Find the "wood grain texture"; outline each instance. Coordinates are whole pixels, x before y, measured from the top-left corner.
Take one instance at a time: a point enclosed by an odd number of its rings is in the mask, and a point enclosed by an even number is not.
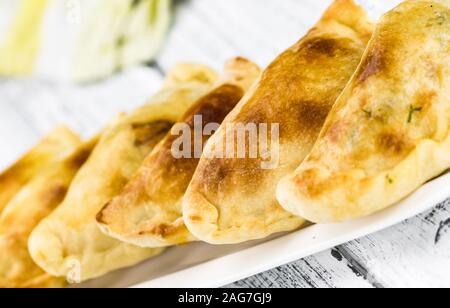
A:
[[[238,55],[246,57],[259,64],[265,66],[289,46],[293,45],[319,18],[324,10],[331,2],[330,0],[312,1],[285,0],[281,1],[271,0],[179,0],[175,17],[175,22],[167,41],[158,58],[158,63],[165,72],[178,61],[187,59],[204,63],[220,69],[224,61],[229,58]]]
[[[368,270],[371,279],[384,286],[391,287],[450,287],[450,232],[450,199],[432,210],[386,230],[343,245],[340,249],[365,266]]]
[[[0,80],[0,140],[2,147],[0,154],[0,169],[6,168],[10,164],[21,154],[33,145],[41,137],[57,125],[66,124],[85,137],[93,135],[112,118],[120,112],[127,111],[143,104],[161,85],[163,76],[156,70],[145,67],[137,67],[103,82],[81,86],[76,86],[65,84],[56,84],[48,81],[26,80]]]
[[[249,278],[235,283],[227,287],[329,287],[333,288],[366,287],[386,288],[399,287],[450,287],[450,220],[450,199],[436,207],[432,210],[388,229],[304,259]]]
[[[81,86],[59,85],[46,81],[14,80],[0,80],[0,141],[2,146],[0,153],[0,169],[6,167],[56,124],[67,123],[85,136],[92,134],[118,112],[131,109],[143,103],[158,87],[163,73],[179,61],[194,61],[210,64],[220,69],[224,60],[235,55],[247,56],[262,65],[268,64],[274,57],[304,34],[317,19],[331,0],[179,0],[175,22],[166,44],[152,68],[136,68],[100,83]],[[450,286],[450,199],[431,211],[386,230],[341,246],[232,284],[230,287],[387,287],[410,286]],[[372,10],[374,17],[385,8],[379,1],[359,0]],[[385,0],[392,6],[399,0]]]
[[[235,283],[226,287],[237,288],[258,288],[262,287],[267,288],[353,288],[373,288],[374,286],[363,274],[358,266],[341,256],[336,257],[336,250],[329,250],[318,254],[255,276]]]

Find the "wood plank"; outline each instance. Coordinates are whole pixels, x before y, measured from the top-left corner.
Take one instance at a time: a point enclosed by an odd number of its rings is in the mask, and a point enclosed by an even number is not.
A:
[[[337,287],[341,288],[352,287],[365,287],[370,286],[379,288],[390,287],[450,287],[450,223],[450,199],[431,210],[423,214],[380,232],[304,259],[252,277],[235,283],[227,287]]]
[[[257,0],[192,0],[181,2],[175,16],[175,22],[167,41],[158,58],[161,66],[165,71],[179,61],[192,61],[204,63],[220,69],[225,60],[235,56],[244,56],[263,66],[267,65],[280,53],[304,35],[320,16],[331,0],[318,1],[308,0],[304,1],[292,0],[267,0],[263,1]]]
[[[374,286],[371,281],[361,273],[360,269],[356,267],[354,263],[349,262],[345,257],[334,258],[335,252],[331,250],[326,251],[304,259],[269,271],[238,282],[228,286],[232,288],[262,288],[355,288],[373,288]]]
[[[377,281],[386,286],[393,287],[450,287],[450,199],[432,210],[386,230],[349,243],[340,247],[341,250],[365,265],[372,279]]]
[[[143,104],[161,86],[162,76],[158,70],[146,67],[137,67],[103,82],[85,85],[79,87],[66,84],[56,84],[44,81],[28,80],[0,80],[0,96],[2,100],[0,119],[0,141],[2,145],[2,151],[0,151],[0,169],[4,169],[35,143],[46,133],[58,125],[67,125],[86,137],[94,134],[117,114],[124,111],[128,111]]]
[[[270,63],[275,57],[298,40],[312,27],[333,0],[326,0],[319,1],[313,0],[263,0],[213,0],[187,0],[178,2],[174,24],[166,42],[158,57],[158,61],[162,68],[166,71],[177,62],[184,61],[192,61],[204,63],[220,69],[223,62],[234,56],[244,56],[264,67]],[[387,0],[383,2],[371,0],[355,0],[360,4],[367,8],[372,18],[376,19],[387,10],[401,2],[403,0]]]
[[[236,283],[231,286],[318,287],[423,286],[449,286],[450,257],[449,252],[450,206],[449,201],[434,210],[389,229],[339,247]],[[163,72],[179,61],[195,61],[210,64],[218,69],[227,58],[237,55],[247,56],[264,66],[280,52],[293,43],[309,29],[330,1],[265,0],[263,6],[261,0],[191,0],[184,3],[179,9],[174,27],[156,65]],[[156,69],[138,68],[105,82],[77,87],[66,85],[56,85],[40,81],[0,81],[0,96],[2,100],[0,119],[0,139],[2,146],[0,153],[0,168],[4,168],[55,125],[67,123],[85,136],[93,134],[117,112],[131,109],[143,103],[159,85],[161,77]]]

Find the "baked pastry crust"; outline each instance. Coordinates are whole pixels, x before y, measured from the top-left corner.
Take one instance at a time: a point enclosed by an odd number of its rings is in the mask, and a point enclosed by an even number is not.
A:
[[[196,150],[195,137],[192,133],[191,138],[190,157],[175,158],[172,152],[173,145],[179,137],[175,132],[170,132],[147,158],[132,179],[123,190],[121,194],[114,198],[97,216],[97,222],[104,233],[125,242],[144,247],[163,247],[186,243],[196,240],[185,227],[182,212],[182,200],[200,159],[194,155]],[[260,70],[256,65],[245,59],[235,58],[227,62],[224,75],[216,88],[198,100],[194,106],[185,114],[182,121],[190,127],[191,133],[195,131],[195,116],[202,116],[202,128],[211,123],[221,123],[226,116],[237,104],[251,85],[260,76]],[[210,136],[204,134],[201,142],[206,143]]]
[[[209,141],[204,153],[207,157],[223,144],[227,134],[227,126],[254,124],[280,125],[280,140],[272,145],[272,151],[279,145],[279,164],[274,168],[264,170],[262,154],[256,159],[202,158],[184,200],[184,219],[189,230],[198,238],[211,244],[231,244],[256,239],[264,238],[274,233],[293,230],[302,226],[305,220],[284,210],[276,200],[276,186],[283,177],[294,171],[310,151],[334,102],[345,87],[358,65],[372,33],[373,25],[369,22],[363,9],[349,0],[338,0],[328,9],[323,17],[309,33],[295,45],[282,54],[269,66],[260,79],[224,122],[221,129]]]
[[[91,156],[75,178],[63,203],[33,231],[29,241],[29,249],[34,261],[49,274],[59,277],[75,275],[76,279],[82,281],[100,276],[114,270],[134,265],[163,251],[159,249],[144,249],[118,241],[103,234],[96,225],[96,216],[103,206],[119,193],[139,167],[145,158],[163,138],[170,129],[193,104],[196,100],[210,90],[217,77],[214,71],[205,66],[184,64],[178,66],[169,74],[167,82],[162,91],[155,95],[148,104],[121,118],[105,130]]]
[[[52,277],[39,268],[33,261],[28,251],[28,238],[34,228],[62,202],[73,178],[89,156],[98,139],[94,139],[86,144],[82,144],[68,156],[56,161],[36,175],[20,190],[10,202],[0,216],[0,288],[39,288],[62,287],[66,285],[64,279]]]
[[[66,127],[58,127],[42,140],[32,149],[7,170],[0,174],[0,213],[23,186],[35,176],[40,174],[44,170],[48,168],[49,166],[74,150],[81,142],[80,138],[72,131]]]
[[[450,15],[450,2],[441,0],[415,0],[404,2],[382,18],[357,71],[330,114],[318,142],[310,155],[295,173],[282,181],[278,189],[278,199],[286,210],[317,223],[330,223],[354,219],[374,213],[396,203],[450,167],[450,101],[450,55],[449,51]]]

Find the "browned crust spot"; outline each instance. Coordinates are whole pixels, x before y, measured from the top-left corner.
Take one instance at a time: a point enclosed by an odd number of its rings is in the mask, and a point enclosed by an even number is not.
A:
[[[202,222],[203,220],[201,216],[195,215],[191,215],[190,217],[189,215],[189,220],[193,222]]]
[[[162,237],[164,238],[174,234],[177,232],[178,228],[171,225],[163,224],[159,224],[151,229],[150,231],[142,231],[137,235],[145,235],[150,233],[151,234]]]
[[[314,196],[320,194],[322,191],[319,184],[317,183],[316,183],[318,178],[316,169],[308,169],[310,170],[305,170],[301,175],[296,177],[294,180],[296,185],[295,186],[299,188],[301,192],[308,196]]]
[[[108,202],[96,216],[96,221],[101,224],[107,224],[107,222],[105,218],[104,212],[106,211],[110,204],[110,202]]]
[[[232,85],[223,85],[199,100],[186,114],[184,120],[191,128],[194,128],[194,117],[201,114],[204,126],[210,123],[216,123],[220,124],[223,120],[236,105],[244,95],[243,90],[239,87]],[[171,150],[173,143],[180,136],[169,135],[165,140],[157,157],[154,158],[153,165],[157,168],[164,166],[166,170],[159,176],[168,181],[175,177],[178,184],[176,186],[179,191],[172,191],[173,196],[184,193],[197,167],[199,159],[193,158],[182,158],[178,159],[173,157]],[[194,137],[192,133],[192,139],[190,152],[194,154],[195,146]],[[210,137],[205,135],[203,138],[203,143],[206,143]]]
[[[343,46],[349,46],[348,42],[352,42],[350,40],[346,40],[342,39],[338,40],[334,38],[324,38],[318,37],[309,40],[303,43],[301,48],[306,51],[306,55],[308,59],[314,59],[320,56],[334,57],[339,52],[347,50],[346,48],[343,48]]]
[[[149,146],[151,147],[156,145],[170,130],[174,123],[167,121],[154,121],[149,123],[135,123],[131,125],[131,127],[135,134],[135,141],[134,143],[136,147],[145,146]]]
[[[369,79],[371,77],[378,74],[384,70],[386,66],[385,57],[383,49],[379,48],[374,48],[368,56],[364,61],[361,68],[358,79],[359,82],[362,83]]]
[[[296,104],[293,115],[299,123],[303,128],[303,133],[310,131],[318,135],[318,132],[322,126],[330,110],[330,107],[328,103],[318,102],[314,101],[302,101]],[[328,99],[324,98],[325,102],[329,101]],[[285,130],[282,130],[281,133],[283,134]]]
[[[346,127],[344,123],[340,122],[335,122],[337,123],[332,124],[330,128],[328,130],[326,135],[330,142],[333,143],[338,143],[345,132]]]
[[[63,201],[67,193],[68,188],[64,186],[55,186],[46,191],[45,191],[41,197],[45,202],[45,204],[51,204],[49,205],[58,204]]]
[[[68,166],[73,169],[77,169],[81,168],[90,156],[92,151],[91,149],[84,149],[77,152],[73,157],[72,156],[68,162]]]
[[[434,100],[438,95],[436,91],[430,90],[422,90],[416,94],[415,97],[415,102],[413,106],[417,108],[421,107],[423,111],[428,110],[432,105]]]
[[[229,84],[226,84],[219,87],[207,95],[199,99],[195,105],[186,112],[183,122],[188,123],[192,128],[194,124],[194,116],[198,115],[202,115],[204,125],[212,122],[221,123],[231,110],[234,108],[244,95],[243,89],[237,86]]]
[[[376,145],[381,152],[386,153],[397,156],[405,152],[407,145],[405,140],[403,136],[399,134],[389,133],[382,133],[382,134],[378,136]]]

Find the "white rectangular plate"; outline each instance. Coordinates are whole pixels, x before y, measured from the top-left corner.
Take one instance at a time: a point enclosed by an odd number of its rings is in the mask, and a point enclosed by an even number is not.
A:
[[[450,197],[450,172],[428,183],[413,194],[396,205],[369,217],[345,223],[326,225],[315,225],[296,232],[263,241],[247,243],[242,245],[214,246],[202,243],[196,243],[170,249],[160,256],[135,267],[113,273],[102,278],[80,285],[84,287],[127,287],[131,286],[147,288],[154,287],[189,288],[220,287],[236,281],[259,273],[300,259],[347,242],[387,228],[426,211]]]
[[[279,235],[270,239],[238,245],[214,246],[202,243],[197,243],[169,249],[162,255],[135,267],[110,274],[104,277],[81,285],[83,287],[178,287],[182,288],[209,287],[220,287],[276,267],[314,254],[347,242],[387,228],[428,210],[434,206],[450,197],[450,173],[428,183],[413,194],[395,206],[367,218],[341,224],[323,225],[315,225],[287,235]],[[364,6],[373,18],[377,18],[383,13],[397,5],[402,0],[355,0],[360,4]]]

